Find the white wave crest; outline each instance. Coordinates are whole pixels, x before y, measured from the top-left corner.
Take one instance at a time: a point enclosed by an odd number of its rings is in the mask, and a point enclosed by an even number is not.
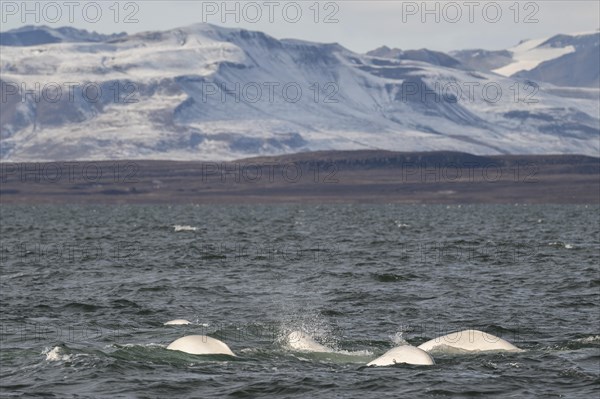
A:
[[[67,361],[71,359],[71,356],[66,354],[62,354],[62,349],[58,346],[55,347],[51,349],[47,348],[41,353],[46,355],[46,361]]]
[[[175,232],[186,231],[197,231],[197,227],[195,227],[188,225],[174,225],[173,227]]]

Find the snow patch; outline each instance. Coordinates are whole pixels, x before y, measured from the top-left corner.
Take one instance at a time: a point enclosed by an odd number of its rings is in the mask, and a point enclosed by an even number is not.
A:
[[[528,71],[533,69],[543,62],[557,58],[564,55],[575,51],[574,46],[567,46],[562,48],[544,47],[538,47],[550,38],[544,38],[542,39],[528,40],[510,49],[513,55],[514,62],[492,71],[507,77],[524,70]]]

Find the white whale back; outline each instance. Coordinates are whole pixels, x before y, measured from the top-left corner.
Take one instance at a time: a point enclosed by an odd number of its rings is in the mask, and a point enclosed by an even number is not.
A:
[[[431,365],[435,364],[433,358],[425,351],[411,345],[403,345],[394,348],[367,364],[367,366],[386,366],[403,363],[417,365]]]
[[[191,324],[191,322],[187,320],[183,319],[174,319],[176,320],[171,320],[164,323],[164,325],[187,325]]]
[[[286,344],[292,349],[297,351],[310,352],[333,352],[333,349],[330,348],[318,343],[310,336],[308,334],[301,331],[293,331],[286,336]]]
[[[219,340],[203,335],[190,335],[177,339],[166,348],[170,350],[176,350],[195,355],[220,354],[235,356],[235,355],[225,343]]]
[[[505,351],[518,352],[522,350],[507,341],[493,335],[477,330],[465,330],[449,334],[427,341],[417,347],[423,350],[429,352],[448,348],[465,351]]]

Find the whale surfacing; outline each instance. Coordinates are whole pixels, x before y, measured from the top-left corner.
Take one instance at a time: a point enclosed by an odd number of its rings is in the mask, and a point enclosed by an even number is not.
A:
[[[433,358],[425,351],[411,345],[403,345],[394,348],[383,354],[383,355],[368,363],[367,366],[388,366],[402,363],[416,365],[431,365],[435,364]]]
[[[286,336],[286,342],[288,346],[292,349],[297,351],[308,352],[333,352],[333,349],[330,348],[318,343],[310,336],[308,334],[301,331],[293,331]]]
[[[174,319],[176,320],[171,320],[164,323],[163,325],[186,325],[193,324],[189,321],[184,319]]]
[[[167,348],[169,350],[176,350],[191,354],[198,355],[223,354],[224,355],[236,356],[224,342],[204,335],[190,335],[178,339],[172,342]]]
[[[446,348],[462,351],[474,352],[495,351],[519,352],[524,351],[503,339],[487,333],[477,330],[465,330],[452,333],[432,339],[417,347],[427,352],[442,350]]]

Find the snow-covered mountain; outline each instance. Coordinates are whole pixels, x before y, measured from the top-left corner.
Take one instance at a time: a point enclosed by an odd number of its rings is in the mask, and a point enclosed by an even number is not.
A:
[[[27,46],[2,46],[0,68],[2,107],[0,114],[0,156],[3,161],[109,159],[226,160],[253,156],[319,150],[385,149],[403,151],[451,150],[482,154],[515,153],[578,153],[598,156],[600,132],[598,91],[562,90],[552,85],[533,87],[530,82],[508,78],[492,72],[474,72],[463,66],[409,59],[415,55],[396,57],[385,54],[378,56],[357,54],[337,44],[315,43],[289,39],[278,40],[263,33],[196,23],[185,28],[107,38],[100,41],[61,42]],[[56,86],[63,88],[60,97]]]
[[[124,33],[106,35],[68,27],[62,27],[55,29],[44,26],[34,26],[28,25],[6,32],[0,33],[0,45],[5,46],[33,46],[54,43],[79,42],[99,42],[117,38],[127,35]]]
[[[464,65],[476,70],[485,71],[492,71],[501,75],[549,83],[560,86],[599,88],[600,84],[600,32],[596,31],[569,35],[561,34],[546,38],[523,41],[516,46],[506,50],[496,51],[474,50],[466,50],[451,52],[450,54]]]

